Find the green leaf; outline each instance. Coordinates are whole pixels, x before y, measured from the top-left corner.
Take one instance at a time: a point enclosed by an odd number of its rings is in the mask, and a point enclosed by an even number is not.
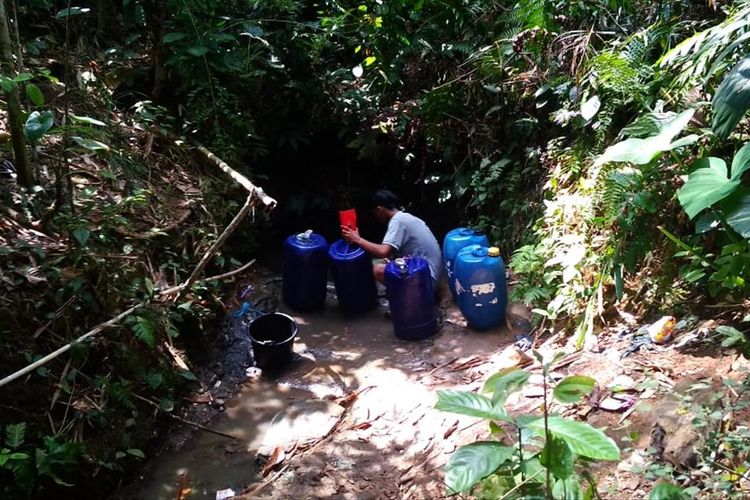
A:
[[[188,37],[189,35],[185,33],[177,32],[171,32],[173,33],[169,33],[165,34],[162,40],[165,44],[173,43],[173,42],[181,40]]]
[[[56,19],[61,19],[67,17],[79,15],[87,13],[92,9],[88,8],[84,8],[75,6],[77,7],[72,7],[63,9],[59,11],[56,15]]]
[[[156,345],[156,332],[152,323],[148,318],[141,316],[137,316],[135,320],[136,321],[132,328],[135,336],[141,341],[152,348]]]
[[[660,130],[657,135],[645,139],[637,138],[630,138],[609,147],[595,162],[595,166],[601,165],[611,162],[628,162],[641,165],[648,164],[660,153],[691,144],[697,140],[698,136],[692,135],[672,143],[674,138],[687,127],[694,113],[693,108],[674,115],[671,119],[659,123]]]
[[[615,442],[601,431],[587,424],[567,419],[557,416],[548,416],[548,424],[550,433],[554,436],[564,440],[574,453],[587,457],[600,460],[619,460],[620,452]],[[525,423],[525,426],[541,437],[545,437],[544,419],[540,417]]]
[[[492,401],[486,397],[472,392],[451,390],[440,390],[438,393],[438,401],[435,408],[439,410],[492,420],[499,420],[508,421],[509,418],[506,411],[499,405],[493,405]]]
[[[480,441],[459,448],[451,457],[445,467],[445,481],[449,495],[468,491],[485,477],[496,471],[499,467],[513,456],[515,449],[493,441]]]
[[[93,151],[109,151],[110,147],[102,142],[87,138],[83,138],[79,136],[74,136],[70,138],[80,146],[86,149]]]
[[[89,117],[85,116],[81,116],[71,115],[71,120],[78,123],[82,123],[90,125],[101,126],[106,126],[106,123],[96,119]]]
[[[5,430],[6,436],[5,441],[6,445],[12,448],[17,448],[21,446],[24,442],[26,429],[26,425],[25,421],[20,423],[7,425]]]
[[[732,208],[727,211],[726,218],[726,222],[739,234],[746,239],[750,239],[750,193],[745,193],[737,202],[732,205]]]
[[[365,58],[364,62],[365,66],[369,66],[376,62],[376,57],[374,56],[370,56],[366,58]]]
[[[583,500],[584,496],[580,486],[580,482],[578,477],[568,477],[570,478],[555,480],[552,491],[552,497],[556,500]]]
[[[126,449],[127,454],[136,457],[143,459],[145,459],[145,455],[142,450],[136,448]]]
[[[574,455],[565,441],[557,437],[553,437],[547,441],[540,455],[540,462],[544,467],[548,468],[557,479],[567,479],[573,474],[573,470],[575,459]]]
[[[159,405],[161,409],[167,412],[171,412],[174,408],[174,402],[171,398],[166,397],[164,398],[163,398],[159,401]]]
[[[723,325],[716,327],[716,332],[723,337],[721,344],[724,347],[731,347],[737,344],[743,344],[747,342],[747,339],[744,333],[733,327]]]
[[[678,192],[678,199],[688,215],[692,219],[700,212],[725,198],[739,186],[739,179],[728,179],[727,174],[727,166],[723,159],[712,157],[697,159],[693,164],[696,169],[689,174],[688,180]]]
[[[590,377],[577,375],[567,377],[558,383],[553,392],[554,397],[560,402],[565,403],[575,403],[583,397],[591,393],[596,385],[596,381]]]
[[[35,105],[40,107],[44,105],[45,101],[42,93],[38,86],[32,83],[26,84],[26,94],[29,100]]]
[[[721,140],[728,138],[732,131],[745,114],[750,105],[750,58],[745,58],[736,65],[726,76],[716,91],[712,104],[713,112],[712,128],[716,136]]]
[[[26,138],[30,143],[35,144],[52,128],[54,121],[53,116],[51,111],[46,111],[42,113],[35,111],[30,113],[24,125],[24,134]]]
[[[486,393],[490,392],[494,394],[492,400],[493,405],[502,405],[510,394],[521,389],[530,377],[529,373],[516,367],[512,367],[503,370],[489,377],[485,383],[481,392]]]
[[[651,491],[649,496],[649,500],[685,500],[688,498],[683,489],[669,482],[663,482],[656,485]]]
[[[185,370],[181,370],[179,373],[180,376],[185,379],[191,381],[196,381],[197,379],[196,375],[191,372],[192,371]]]
[[[164,374],[160,372],[152,372],[144,376],[144,379],[149,388],[153,390],[157,389],[164,381]]]
[[[77,228],[72,231],[72,235],[81,246],[85,246],[86,243],[90,235],[90,231],[85,228]]]
[[[737,180],[741,179],[742,175],[750,168],[750,143],[747,143],[736,153],[733,159],[731,167],[731,178]]]
[[[199,57],[203,56],[209,52],[208,48],[204,46],[194,46],[187,48],[187,52],[192,55],[198,57]]]

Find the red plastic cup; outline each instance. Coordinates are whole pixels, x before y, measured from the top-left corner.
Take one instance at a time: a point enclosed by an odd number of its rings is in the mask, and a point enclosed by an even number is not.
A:
[[[351,229],[357,229],[357,218],[355,209],[348,209],[339,211],[339,217],[341,226],[345,226]]]

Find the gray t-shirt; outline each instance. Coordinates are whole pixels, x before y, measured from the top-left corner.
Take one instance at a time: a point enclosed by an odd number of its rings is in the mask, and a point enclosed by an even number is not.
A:
[[[437,281],[442,269],[441,260],[441,249],[435,237],[423,220],[406,212],[399,211],[390,219],[383,242],[393,248],[397,257],[410,256],[419,256],[425,258],[428,262],[433,280]]]

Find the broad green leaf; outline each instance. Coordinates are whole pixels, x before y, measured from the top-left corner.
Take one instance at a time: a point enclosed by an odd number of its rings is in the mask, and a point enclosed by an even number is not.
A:
[[[445,481],[449,495],[468,491],[482,479],[495,471],[513,456],[515,448],[505,446],[498,442],[490,441],[480,441],[459,448],[451,457],[445,467]]]
[[[556,500],[583,500],[584,496],[580,486],[579,478],[574,476],[566,479],[560,479],[554,482],[552,493],[552,497]]]
[[[567,377],[558,383],[553,392],[554,397],[559,401],[563,403],[575,403],[583,397],[591,393],[596,385],[596,381],[591,377],[575,375]]]
[[[209,52],[208,48],[204,46],[194,46],[187,48],[187,52],[192,55],[198,57],[199,57],[203,56]]]
[[[726,214],[726,222],[738,233],[743,237],[750,240],[750,193],[747,193],[738,200]]]
[[[439,410],[492,420],[500,420],[507,421],[509,418],[503,407],[499,405],[493,405],[492,401],[487,397],[473,392],[450,390],[442,390],[438,392],[438,401],[435,408]]]
[[[649,496],[649,500],[686,500],[688,497],[682,488],[668,482],[663,482],[656,485],[651,491]]]
[[[369,66],[376,62],[376,57],[372,56],[368,56],[370,57],[365,58],[364,62],[365,66]]]
[[[503,370],[489,377],[485,383],[481,392],[486,393],[494,393],[492,400],[494,405],[502,405],[510,394],[521,389],[531,375],[529,373],[516,367],[513,367]]]
[[[79,136],[74,136],[70,138],[80,146],[86,149],[93,151],[109,151],[110,147],[102,142],[87,138],[83,138]]]
[[[101,126],[106,126],[106,123],[96,119],[89,117],[85,116],[81,116],[71,115],[71,120],[78,123],[82,123],[90,125]]]
[[[573,474],[573,470],[575,459],[574,455],[564,440],[554,436],[547,441],[540,455],[540,463],[551,471],[555,478],[562,479],[567,479]]]
[[[25,421],[20,423],[7,425],[5,431],[6,436],[5,441],[6,445],[14,449],[20,447],[24,442],[26,429],[26,425]]]
[[[181,40],[188,37],[188,34],[184,33],[176,32],[171,32],[173,33],[168,33],[164,35],[162,41],[167,44],[172,43],[176,41]]]
[[[725,140],[745,114],[750,105],[750,58],[746,58],[741,61],[727,74],[716,92],[712,102],[713,112],[712,128],[716,136],[721,140]]]
[[[54,122],[52,112],[48,110],[42,113],[35,111],[30,113],[24,126],[24,134],[26,138],[30,143],[35,144],[52,128]]]
[[[126,452],[130,455],[143,459],[145,458],[145,455],[142,450],[135,448],[130,448],[132,449],[127,449]]]
[[[38,86],[32,83],[26,84],[26,94],[29,100],[35,105],[40,107],[44,105],[45,101],[42,93]]]
[[[56,14],[56,18],[61,19],[67,17],[79,15],[87,13],[92,9],[88,8],[84,8],[75,6],[75,7],[66,8],[61,10]]]
[[[694,109],[688,109],[659,124],[660,129],[657,135],[643,139],[637,138],[630,138],[611,146],[595,161],[595,165],[601,165],[611,162],[628,162],[641,165],[648,164],[660,153],[674,149],[678,147],[690,144],[696,140],[698,136],[689,136],[673,143],[674,137],[687,127],[694,113]]]
[[[727,165],[721,158],[709,157],[696,160],[693,165],[697,167],[694,171],[689,174],[688,180],[678,192],[678,199],[688,215],[692,219],[700,212],[725,198],[739,186],[739,180],[727,178]]]
[[[585,423],[570,420],[557,416],[548,416],[549,431],[552,435],[564,440],[574,453],[587,457],[600,460],[619,460],[620,452],[615,442],[601,431]],[[545,437],[544,419],[539,417],[524,424],[538,435]]]
[[[731,178],[733,179],[740,180],[742,176],[750,167],[750,143],[747,143],[736,153],[733,159],[731,167]]]
[[[86,243],[90,235],[90,231],[85,228],[79,227],[72,231],[72,235],[81,246],[85,246]]]

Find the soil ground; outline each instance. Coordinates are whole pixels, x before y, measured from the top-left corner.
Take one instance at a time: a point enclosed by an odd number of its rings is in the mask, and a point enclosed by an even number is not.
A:
[[[422,342],[397,340],[382,306],[363,317],[351,318],[340,315],[334,298],[329,298],[324,312],[302,315],[288,311],[299,324],[294,363],[279,377],[258,376],[252,369],[236,394],[219,404],[220,412],[205,425],[239,438],[235,441],[199,430],[186,439],[168,439],[165,448],[147,464],[136,482],[117,494],[116,498],[169,499],[215,499],[217,491],[230,489],[246,498],[392,498],[443,498],[443,467],[457,446],[488,437],[487,425],[477,419],[435,411],[436,391],[442,388],[476,390],[490,374],[523,361],[534,374],[529,385],[509,401],[512,412],[537,412],[541,404],[540,368],[514,348],[515,334],[504,327],[481,333],[468,330],[458,309],[446,299],[441,304],[442,323],[438,334]],[[651,444],[651,429],[659,414],[659,401],[701,379],[719,383],[721,378],[738,374],[740,361],[715,351],[707,355],[676,349],[679,337],[670,344],[620,358],[630,339],[605,332],[601,334],[597,351],[572,352],[559,363],[554,375],[583,374],[594,377],[600,386],[592,399],[572,407],[550,407],[554,411],[579,418],[605,430],[621,446],[623,460],[629,459],[633,449],[642,456]],[[264,471],[256,456],[273,417],[291,403],[326,398],[345,407],[332,431],[308,444],[295,443],[276,467]],[[599,490],[604,498],[644,498],[651,487],[640,474],[631,474],[614,463],[598,466]],[[597,406],[609,396],[607,388],[616,377],[636,385],[629,393],[638,401],[629,409],[607,411]],[[196,397],[186,416],[195,415],[217,401],[218,384]],[[536,347],[547,356],[568,348],[553,338]],[[268,273],[260,272],[247,280],[275,282]],[[514,304],[511,308],[517,316],[528,313]]]

